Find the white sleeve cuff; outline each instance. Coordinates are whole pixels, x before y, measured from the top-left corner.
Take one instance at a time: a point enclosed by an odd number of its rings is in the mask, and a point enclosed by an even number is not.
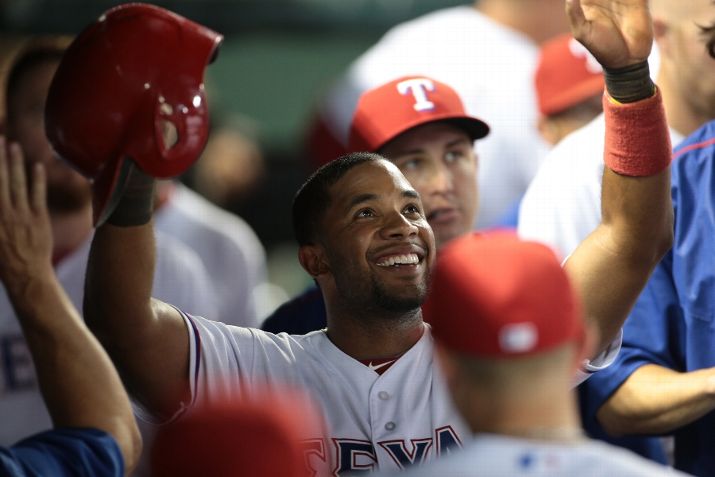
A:
[[[604,350],[597,356],[590,360],[587,359],[583,361],[580,369],[575,374],[573,387],[577,386],[587,379],[591,374],[604,369],[611,365],[617,357],[621,349],[623,336],[623,330],[621,329],[618,334]]]

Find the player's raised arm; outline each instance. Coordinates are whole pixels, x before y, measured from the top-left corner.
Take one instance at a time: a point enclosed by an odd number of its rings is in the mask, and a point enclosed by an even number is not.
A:
[[[35,164],[31,183],[26,182],[22,153],[17,144],[12,145],[7,158],[5,139],[0,137],[0,277],[20,323],[34,362],[40,387],[48,410],[55,427],[94,428],[108,433],[114,438],[122,453],[127,473],[132,470],[138,459],[141,448],[141,442],[127,395],[109,358],[84,324],[58,281],[51,264],[52,238],[46,202],[46,185],[44,167]],[[109,448],[105,456],[99,454],[85,455],[83,459],[77,459],[73,452],[81,446],[79,431],[74,430],[75,447],[47,446],[43,454],[46,459],[33,465],[39,466],[53,458],[68,465],[73,465],[76,471],[91,472],[91,468],[85,467],[108,458]],[[89,439],[89,434],[82,434],[84,438]],[[88,445],[88,449],[99,449]]]
[[[668,167],[671,155],[669,136],[660,97],[650,79],[647,62],[653,39],[651,19],[647,0],[567,0],[566,7],[575,37],[585,45],[604,67],[607,93],[604,97],[606,128],[605,166],[602,193],[602,221],[595,231],[584,240],[567,261],[566,268],[582,297],[586,316],[600,331],[599,351],[604,349],[617,334],[656,264],[671,245],[673,215],[670,194],[670,175]]]
[[[204,70],[214,56],[222,38],[219,34],[161,8],[145,4],[124,4],[109,10],[81,33],[67,50],[55,75],[47,98],[45,124],[49,139],[57,152],[93,181],[93,206],[96,229],[88,263],[84,300],[85,319],[112,357],[129,391],[144,407],[160,418],[172,416],[188,393],[188,332],[178,311],[151,298],[155,260],[154,232],[151,222],[154,178],[175,176],[186,170],[198,157],[208,137],[208,113],[203,85]]]

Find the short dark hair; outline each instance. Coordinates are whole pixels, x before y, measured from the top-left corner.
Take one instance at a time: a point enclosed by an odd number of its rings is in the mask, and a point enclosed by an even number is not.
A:
[[[46,46],[26,52],[14,63],[8,75],[6,90],[5,92],[7,100],[6,106],[7,110],[6,113],[9,118],[12,114],[10,105],[11,100],[25,75],[34,68],[45,63],[52,62],[60,62],[65,51],[59,47]]]
[[[308,245],[314,243],[317,237],[319,224],[330,203],[329,188],[351,169],[360,164],[382,160],[387,160],[382,156],[376,153],[364,152],[356,152],[344,155],[324,165],[314,172],[299,189],[293,201],[292,214],[294,233],[299,245]]]

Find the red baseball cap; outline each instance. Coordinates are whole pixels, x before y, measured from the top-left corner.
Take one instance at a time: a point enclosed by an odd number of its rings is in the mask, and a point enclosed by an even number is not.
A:
[[[467,115],[459,94],[446,84],[424,76],[411,76],[400,78],[368,91],[360,97],[351,125],[348,147],[350,151],[377,151],[390,141],[408,130],[431,122],[442,121],[450,122],[466,132],[472,140],[483,138],[489,131],[488,125],[480,119]]]
[[[512,232],[497,231],[485,234],[470,234],[450,242],[440,253],[434,273],[429,297],[423,308],[424,318],[431,324],[435,339],[449,349],[470,356],[486,358],[505,358],[536,354],[569,342],[577,342],[583,338],[584,328],[577,299],[566,275],[553,251],[543,244],[519,240]]]
[[[307,477],[311,475],[306,465],[303,442],[306,437],[317,438],[324,437],[323,419],[318,416],[316,408],[302,392],[281,387],[279,392],[265,389],[239,399],[223,398],[208,405],[200,406],[176,421],[160,427],[151,449],[151,475],[158,477],[172,477],[176,476],[195,477],[211,476],[216,477],[251,476],[260,477]]]
[[[586,48],[568,33],[557,37],[547,42],[542,46],[539,61],[535,75],[535,84],[539,109],[540,113],[545,116],[556,114],[579,104],[589,98],[603,93],[605,86],[602,67]]]

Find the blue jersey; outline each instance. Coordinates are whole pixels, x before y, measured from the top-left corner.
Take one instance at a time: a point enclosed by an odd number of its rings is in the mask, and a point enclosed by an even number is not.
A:
[[[80,475],[102,477],[122,477],[124,473],[124,462],[116,441],[106,433],[95,429],[79,428],[59,428],[34,435],[21,441],[9,448],[0,447],[0,477],[33,477],[46,476],[59,477]]]
[[[648,364],[656,364],[682,373],[715,366],[715,120],[702,127],[676,148],[672,165],[672,192],[675,214],[674,247],[658,265],[625,325],[622,350],[617,360],[611,367],[593,375],[588,384],[591,396],[587,417],[592,418],[600,407],[638,367]],[[702,476],[715,476],[715,412],[711,412],[693,423],[675,431],[675,467],[691,474]]]

